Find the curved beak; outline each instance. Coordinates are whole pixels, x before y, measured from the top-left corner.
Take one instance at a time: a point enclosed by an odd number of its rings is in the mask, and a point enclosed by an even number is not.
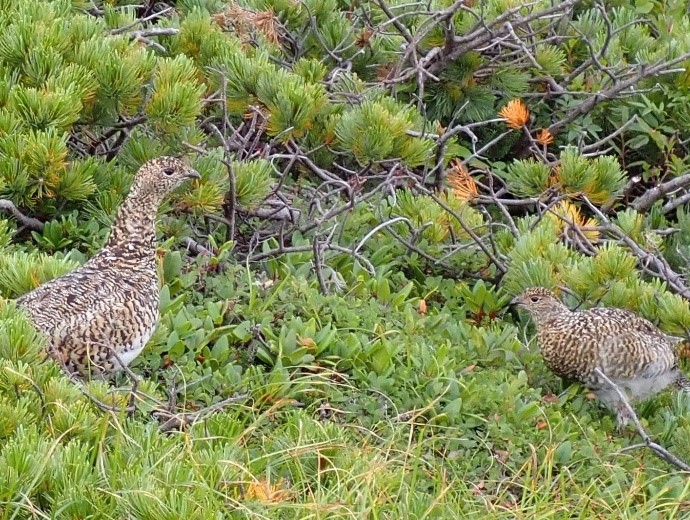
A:
[[[190,169],[190,170],[187,171],[186,177],[192,179],[197,179],[197,180],[201,179],[201,175],[195,170]]]
[[[510,302],[509,305],[511,306],[520,305],[519,297],[515,296]]]

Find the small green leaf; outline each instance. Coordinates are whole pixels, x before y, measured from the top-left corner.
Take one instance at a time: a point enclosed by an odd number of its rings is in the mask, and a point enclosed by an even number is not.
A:
[[[227,359],[229,355],[229,343],[227,335],[223,335],[215,343],[211,351],[212,358],[221,363]]]
[[[244,342],[249,341],[252,336],[251,332],[252,322],[245,320],[236,326],[233,331],[233,335],[240,340]]]

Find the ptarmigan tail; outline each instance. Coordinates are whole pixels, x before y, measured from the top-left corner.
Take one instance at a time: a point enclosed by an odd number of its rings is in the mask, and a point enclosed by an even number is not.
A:
[[[674,387],[679,390],[690,394],[690,379],[681,372],[679,372],[677,377],[673,384]]]

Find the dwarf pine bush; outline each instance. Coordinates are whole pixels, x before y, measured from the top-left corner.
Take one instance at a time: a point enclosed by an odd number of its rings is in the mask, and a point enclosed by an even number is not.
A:
[[[557,381],[542,364],[530,325],[507,307],[513,296],[529,286],[563,287],[568,306],[608,305],[634,310],[672,335],[687,337],[690,326],[688,125],[689,16],[685,2],[474,2],[185,0],[176,2],[6,0],[0,3],[0,393],[0,518],[529,518],[613,517],[670,518],[681,514],[690,490],[674,467],[639,450],[622,451],[637,441],[615,435],[613,419],[580,388]],[[133,369],[141,379],[134,409],[128,413],[129,381],[72,381],[45,355],[45,343],[11,300],[76,266],[98,250],[140,164],[162,154],[184,155],[203,176],[174,194],[159,212],[160,325]],[[668,392],[638,407],[641,424],[654,440],[688,461],[690,417],[687,401]]]

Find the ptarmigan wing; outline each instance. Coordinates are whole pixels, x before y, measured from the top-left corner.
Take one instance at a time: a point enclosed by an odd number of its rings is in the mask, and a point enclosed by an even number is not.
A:
[[[62,316],[52,322],[48,330],[44,329],[49,339],[49,348],[58,362],[64,365],[68,370],[97,375],[100,371],[110,372],[118,361],[113,351],[117,349],[117,354],[126,366],[139,354],[152,335],[158,318],[158,308],[143,304],[136,297],[129,297],[121,292],[116,292],[101,300],[93,302],[87,307]]]
[[[610,330],[616,330],[621,333],[628,332],[639,332],[650,336],[667,338],[668,336],[657,327],[653,323],[629,310],[616,308],[592,308],[584,312],[604,320]]]
[[[677,358],[671,343],[659,338],[659,336],[638,330],[628,330],[602,336],[599,352],[599,366],[607,376],[616,379],[647,378],[656,378],[677,369]]]

